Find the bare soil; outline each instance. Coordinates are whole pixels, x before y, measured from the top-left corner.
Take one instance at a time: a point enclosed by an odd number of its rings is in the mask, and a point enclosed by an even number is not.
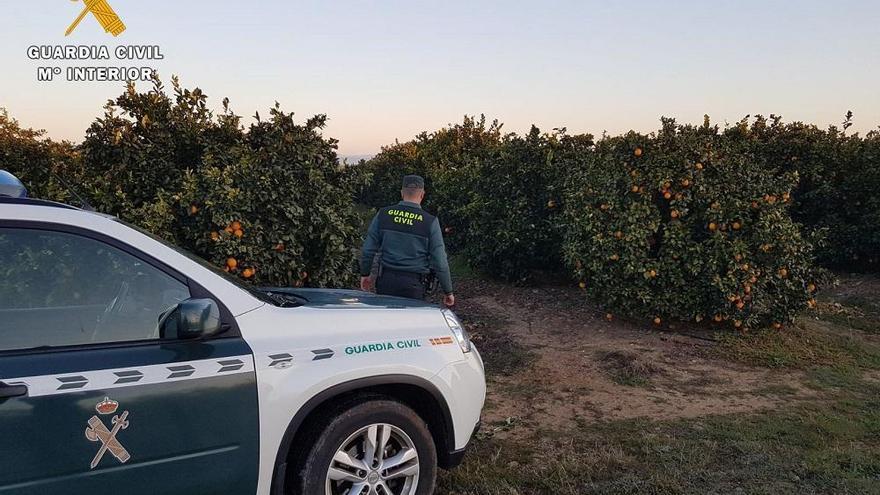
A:
[[[805,385],[806,379],[804,372],[755,368],[722,360],[707,350],[715,344],[712,335],[688,335],[648,328],[644,325],[613,318],[609,321],[583,301],[575,288],[563,287],[521,288],[480,280],[468,280],[459,284],[460,302],[456,310],[469,323],[476,323],[475,341],[491,346],[498,340],[480,335],[481,318],[492,315],[494,326],[491,332],[502,333],[511,340],[506,349],[486,349],[492,353],[526,353],[530,365],[506,372],[489,374],[488,395],[484,419],[488,425],[506,425],[495,433],[500,438],[523,433],[522,429],[548,428],[562,431],[579,423],[642,417],[657,420],[705,416],[711,414],[743,413],[776,408],[783,404],[815,397],[815,391]]]

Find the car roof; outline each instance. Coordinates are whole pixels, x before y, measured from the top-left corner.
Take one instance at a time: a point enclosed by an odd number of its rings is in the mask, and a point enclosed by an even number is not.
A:
[[[0,204],[12,204],[30,206],[37,206],[52,207],[73,210],[78,210],[80,209],[70,205],[51,201],[31,198],[16,198],[0,195]]]

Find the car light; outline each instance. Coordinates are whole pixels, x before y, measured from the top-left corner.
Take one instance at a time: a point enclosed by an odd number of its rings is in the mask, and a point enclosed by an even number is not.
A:
[[[469,335],[454,313],[451,310],[445,309],[442,312],[447,323],[447,324],[454,335],[464,353],[467,353],[471,351],[471,343]]]

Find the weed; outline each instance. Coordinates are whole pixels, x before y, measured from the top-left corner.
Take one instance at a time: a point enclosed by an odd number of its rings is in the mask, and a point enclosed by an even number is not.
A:
[[[636,353],[628,351],[610,351],[599,353],[599,359],[604,369],[615,383],[627,386],[648,386],[650,383],[650,378],[660,372],[661,368],[645,359],[640,355]]]

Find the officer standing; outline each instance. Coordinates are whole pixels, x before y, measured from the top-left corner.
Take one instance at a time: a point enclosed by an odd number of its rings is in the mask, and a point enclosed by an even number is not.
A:
[[[372,283],[370,275],[374,257],[379,252],[379,273],[376,283],[376,293],[418,299],[424,299],[426,291],[425,279],[433,268],[445,295],[443,304],[453,306],[455,301],[444,242],[438,218],[421,209],[421,203],[425,196],[424,179],[416,175],[408,175],[404,177],[401,194],[403,200],[395,205],[381,208],[372,221],[363,245],[360,265],[362,290],[370,290]]]

